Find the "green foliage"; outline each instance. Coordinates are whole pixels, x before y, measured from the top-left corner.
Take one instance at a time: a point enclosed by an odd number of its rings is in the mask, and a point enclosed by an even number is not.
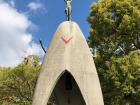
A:
[[[17,66],[13,68],[0,68],[1,75],[0,76],[0,105],[31,105],[31,103],[36,82],[40,67],[39,58],[39,57],[32,55],[25,58],[23,62]]]
[[[140,0],[100,0],[100,2],[96,3],[95,3],[92,5],[90,15],[88,19],[89,22],[91,27],[90,29],[90,33],[91,35],[89,40],[92,47],[96,45],[97,46],[98,44],[98,50],[100,50],[100,53],[104,53],[103,54],[107,53],[107,55],[112,55],[112,54],[118,47],[119,46],[123,47],[125,52],[128,53],[133,49],[132,44],[137,48],[140,48],[140,39],[139,41],[140,33]],[[108,44],[107,46],[105,45]]]
[[[88,18],[88,20],[90,24],[90,36],[88,40],[89,46],[94,49],[96,46],[97,50],[97,57],[95,58],[95,62],[101,83],[102,88],[104,97],[105,105],[140,105],[140,52],[136,49],[140,49],[140,0],[99,0],[99,2],[97,3],[92,4],[90,14]],[[119,48],[121,47],[122,49]]]
[[[103,82],[103,87],[104,97],[106,105],[139,105],[140,103],[140,67],[140,52],[136,51],[134,51],[124,56],[113,56],[110,60],[110,61],[104,61],[106,68],[100,68],[98,69],[102,71],[98,72],[102,75],[101,82]]]
[[[32,100],[36,84],[37,78],[39,74],[40,66],[40,60],[38,56],[34,55],[29,55],[28,57],[24,58],[24,60],[17,66],[13,68],[4,68],[0,67],[0,105],[30,105],[32,104]],[[48,105],[53,105],[54,102],[55,104],[55,99],[53,93],[48,103]]]

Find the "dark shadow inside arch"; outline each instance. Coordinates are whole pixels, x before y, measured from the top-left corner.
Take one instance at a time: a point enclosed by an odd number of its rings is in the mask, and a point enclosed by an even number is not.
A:
[[[67,71],[65,71],[62,75],[57,82],[55,87],[53,91],[51,96],[47,105],[86,105],[83,97],[77,84],[75,80],[71,74]]]

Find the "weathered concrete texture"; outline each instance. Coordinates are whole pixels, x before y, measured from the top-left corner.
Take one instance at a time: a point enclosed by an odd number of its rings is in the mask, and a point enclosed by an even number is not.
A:
[[[50,44],[44,61],[41,70],[38,80],[37,84],[33,101],[33,105],[47,105],[47,103],[53,90],[54,90],[58,99],[59,103],[59,105],[68,105],[63,101],[65,101],[64,96],[59,91],[58,93],[59,90],[63,92],[63,87],[59,89],[61,83],[60,83],[58,83],[58,89],[57,87],[57,83],[61,76],[65,73],[66,70],[73,76],[80,90],[82,96],[85,102],[85,105],[104,105],[103,100],[100,84],[97,73],[92,56],[92,55],[87,44],[86,40],[83,35],[78,25],[74,22],[73,22],[68,21],[61,23],[56,32]],[[70,105],[77,105],[76,102],[75,103],[67,104]],[[78,89],[75,84],[74,88],[75,87],[74,89]],[[75,100],[79,99],[79,97],[75,98]],[[74,97],[74,93],[73,96],[71,97]]]

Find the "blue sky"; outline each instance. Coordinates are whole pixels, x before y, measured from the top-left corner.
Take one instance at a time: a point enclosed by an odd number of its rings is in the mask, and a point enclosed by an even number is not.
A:
[[[64,11],[65,7],[65,3],[64,0],[17,0],[16,3],[16,5],[17,9],[23,11],[21,12],[25,12],[29,9],[27,5],[31,2],[42,3],[45,8],[46,9],[41,12],[41,10],[36,11],[36,14],[33,10],[29,17],[34,24],[37,25],[38,29],[37,31],[33,32],[33,34],[36,42],[40,37],[47,48],[48,44],[49,43],[51,38],[59,24],[63,21],[65,21],[65,15]],[[73,21],[76,21],[80,26],[86,38],[88,37],[89,33],[89,26],[86,20],[89,13],[90,6],[95,0],[73,0],[72,3],[72,7],[73,11],[72,15]]]
[[[0,0],[0,50],[1,48],[0,55],[0,66],[4,66],[8,67],[11,66],[15,66],[23,60],[23,58],[31,54],[37,54],[41,56],[41,57],[45,55],[44,54],[39,44],[38,40],[41,38],[46,49],[47,49],[49,43],[59,24],[67,19],[64,12],[65,8],[65,4],[64,0]],[[73,0],[72,3],[72,11],[73,9],[72,16],[72,20],[78,23],[82,30],[86,38],[89,36],[89,26],[87,20],[88,14],[89,16],[90,7],[93,2],[97,2],[97,0]]]

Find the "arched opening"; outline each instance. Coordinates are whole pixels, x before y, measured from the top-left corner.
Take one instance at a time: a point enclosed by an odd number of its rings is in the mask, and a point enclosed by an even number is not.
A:
[[[55,87],[49,100],[47,105],[86,105],[83,97],[77,84],[75,80],[71,74],[67,71],[65,71],[62,75],[57,82]]]

